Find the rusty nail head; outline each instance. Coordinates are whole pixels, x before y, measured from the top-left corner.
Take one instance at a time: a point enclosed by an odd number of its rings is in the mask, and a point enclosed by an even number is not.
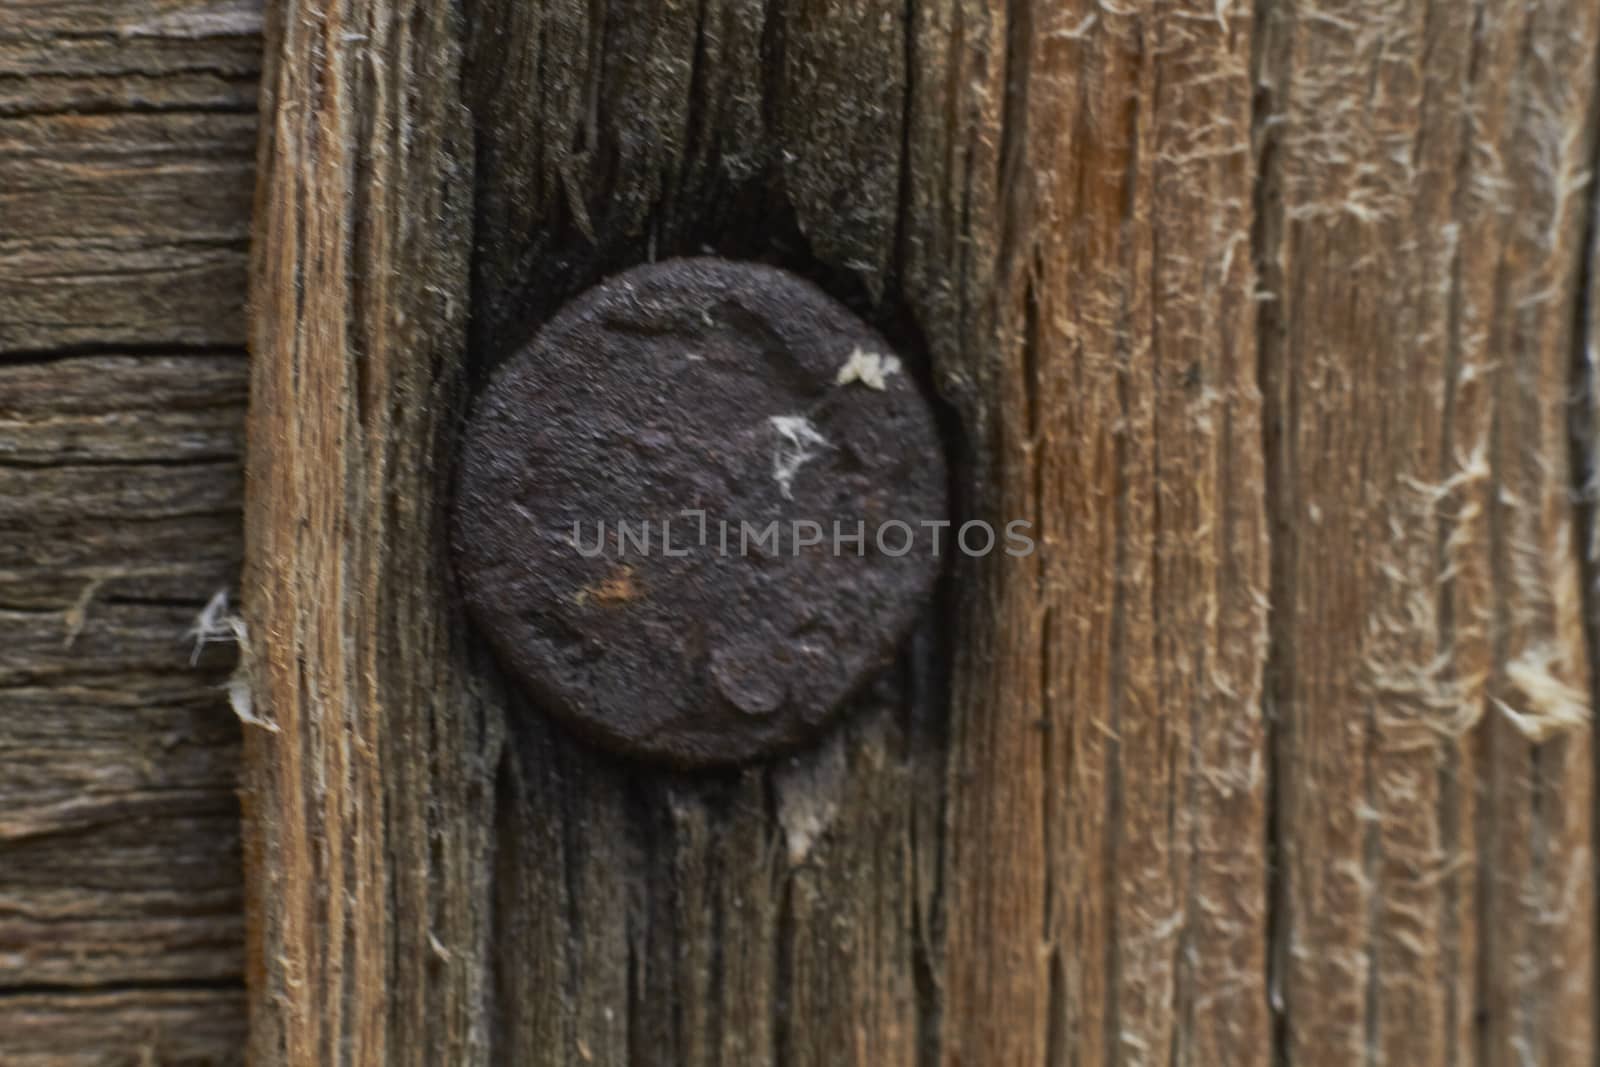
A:
[[[916,524],[947,517],[946,470],[932,412],[881,336],[810,283],[773,267],[703,258],[637,266],[567,303],[497,374],[476,404],[467,427],[452,517],[452,549],[469,615],[503,664],[537,702],[578,732],[622,754],[687,767],[733,764],[793,747],[815,736],[865,680],[889,661],[934,585],[940,563],[924,543],[904,555],[882,552],[873,532],[890,519]],[[794,522],[809,520],[824,532],[821,544],[797,547]],[[781,531],[774,551],[768,523]],[[864,542],[849,541],[863,522]]]

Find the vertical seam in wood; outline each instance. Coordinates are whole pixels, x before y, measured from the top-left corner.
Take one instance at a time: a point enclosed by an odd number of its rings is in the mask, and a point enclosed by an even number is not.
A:
[[[1257,0],[1254,4],[1250,64],[1252,75],[1251,141],[1255,164],[1252,198],[1251,240],[1257,291],[1257,378],[1261,401],[1261,429],[1263,468],[1263,509],[1267,547],[1267,639],[1263,657],[1261,694],[1266,773],[1264,850],[1266,854],[1265,915],[1267,1012],[1271,1021],[1271,1064],[1288,1063],[1289,1021],[1285,1010],[1290,928],[1282,804],[1284,799],[1282,764],[1285,740],[1277,697],[1282,687],[1281,675],[1292,667],[1292,653],[1283,625],[1283,606],[1292,601],[1292,543],[1284,534],[1291,527],[1283,514],[1288,466],[1281,452],[1293,438],[1280,427],[1286,420],[1282,374],[1278,303],[1282,277],[1275,264],[1282,223],[1276,155],[1277,137],[1269,120],[1288,65],[1285,57],[1269,76],[1271,0]]]
[[[912,200],[912,135],[914,127],[914,106],[918,84],[916,41],[917,14],[916,0],[904,0],[902,49],[905,78],[901,99],[899,153],[899,167],[896,179],[896,201],[897,205],[889,264],[892,285],[898,288],[906,283],[909,259],[910,219]]]
[[[1600,281],[1595,258],[1600,252],[1600,185],[1595,180],[1600,171],[1600,137],[1593,137],[1588,168],[1589,194],[1585,199],[1581,252],[1577,273],[1570,373],[1570,403],[1568,415],[1569,472],[1572,478],[1573,521],[1579,577],[1580,610],[1588,668],[1591,728],[1596,709],[1600,709],[1600,561],[1595,558],[1600,546],[1600,492],[1600,411],[1596,411],[1600,381],[1595,363],[1593,332],[1600,323],[1600,308],[1595,307],[1596,288]],[[1600,953],[1594,953],[1590,960],[1593,995],[1591,1014],[1600,1020]],[[1600,124],[1600,80],[1592,87],[1587,111],[1591,134]],[[1591,854],[1600,858],[1600,818],[1591,822]],[[1600,744],[1592,751],[1592,774],[1600,781]]]
[[[1123,813],[1121,749],[1122,705],[1127,648],[1126,635],[1128,556],[1126,537],[1129,526],[1127,492],[1129,456],[1123,432],[1114,439],[1116,479],[1111,537],[1115,546],[1113,572],[1115,576],[1109,638],[1109,673],[1107,693],[1108,740],[1106,746],[1104,871],[1103,898],[1106,914],[1104,1048],[1106,1062],[1114,1067],[1120,1062],[1118,1010],[1121,963],[1119,917],[1118,868]],[[1129,417],[1127,366],[1118,370],[1117,395],[1120,416],[1125,424]]]
[[[1442,407],[1442,435],[1437,476],[1439,484],[1448,484],[1454,459],[1459,377],[1461,373],[1464,261],[1458,239],[1451,258],[1450,293],[1446,314],[1445,380]],[[1471,803],[1462,811],[1463,790],[1475,788],[1472,780],[1462,781],[1463,762],[1461,748],[1470,742],[1465,737],[1443,750],[1439,768],[1441,804],[1439,814],[1440,847],[1446,857],[1457,857],[1462,846],[1462,822],[1474,816]],[[1463,967],[1460,901],[1462,880],[1476,877],[1471,869],[1445,876],[1441,889],[1442,973],[1455,976]],[[1460,118],[1461,129],[1452,192],[1451,218],[1458,222],[1465,217],[1469,176],[1472,169],[1472,132],[1474,121],[1469,107],[1463,107]],[[1456,591],[1454,578],[1440,583],[1436,595],[1436,638],[1439,648],[1454,650],[1457,637],[1455,622]],[[1483,2],[1476,3],[1462,100],[1471,102],[1480,69],[1482,46]],[[1449,1063],[1464,1061],[1468,1052],[1455,1044],[1461,1028],[1459,996],[1451,995],[1445,999],[1446,1050]],[[1449,543],[1455,526],[1447,515],[1437,522],[1435,541],[1435,569],[1441,575],[1450,574]],[[1472,983],[1474,1012],[1478,1008],[1482,987],[1475,974]],[[1481,954],[1475,954],[1469,963],[1475,967]]]
[[[1366,955],[1363,1036],[1365,1062],[1373,1067],[1382,1067],[1380,1020],[1380,947],[1383,943],[1384,901],[1381,891],[1370,891],[1365,902],[1365,931],[1361,948]],[[1366,811],[1374,813],[1382,810],[1378,790],[1380,730],[1377,701],[1369,698],[1365,710],[1365,732],[1362,765],[1362,795]],[[1369,817],[1364,820],[1361,849],[1362,877],[1371,886],[1379,885],[1383,853],[1377,817]]]
[[[770,1008],[770,1031],[772,1067],[787,1067],[790,1061],[791,1034],[787,1006],[792,996],[795,950],[797,932],[794,914],[793,890],[794,880],[791,868],[780,859],[776,876],[780,880],[776,893],[772,988]],[[767,809],[767,826],[778,826],[779,805],[774,778],[769,773],[764,776],[763,796]]]
[[[1517,588],[1505,505],[1499,502],[1488,513],[1488,561],[1494,595],[1491,665],[1491,692],[1504,689],[1505,666],[1510,659],[1514,623],[1507,618],[1506,590]],[[1502,895],[1489,863],[1480,862],[1479,928],[1484,932],[1484,948],[1480,955],[1481,969],[1480,997],[1486,997],[1492,987],[1489,975],[1513,973],[1519,961],[1500,957],[1505,943],[1490,936],[1504,927],[1497,919],[1496,898]],[[1498,496],[1504,492],[1509,460],[1506,451],[1515,445],[1506,441],[1504,392],[1508,378],[1515,386],[1515,371],[1500,365],[1492,373],[1495,402],[1490,417],[1488,460],[1491,485]],[[1515,271],[1503,244],[1494,274],[1491,332],[1503,345],[1515,326],[1515,308],[1509,298]],[[1505,760],[1486,760],[1486,801],[1482,815],[1486,830],[1480,842],[1498,842],[1507,814],[1503,797]],[[1528,874],[1538,873],[1548,852],[1544,825],[1536,816],[1528,818]],[[1523,24],[1511,86],[1520,85],[1537,36],[1537,20],[1531,11]],[[1485,1022],[1479,1033],[1478,1063],[1486,1065],[1495,1063],[1492,1026],[1495,1020],[1494,1003],[1481,1001],[1478,1013]],[[1528,1003],[1525,983],[1517,983],[1521,1007],[1505,1012],[1504,1026],[1525,1028],[1539,1013],[1537,1004]],[[1537,814],[1540,785],[1538,745],[1530,745],[1527,756],[1529,803]],[[1539,1033],[1526,1032],[1508,1037],[1508,1045],[1539,1049]],[[1486,713],[1490,726],[1484,738],[1492,750],[1494,732],[1509,726],[1494,716],[1492,704]],[[1479,855],[1494,857],[1501,849],[1484,845]]]

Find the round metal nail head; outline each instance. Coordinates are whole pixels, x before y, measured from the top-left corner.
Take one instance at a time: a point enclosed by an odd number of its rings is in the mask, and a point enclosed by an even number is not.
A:
[[[924,523],[946,518],[946,471],[932,412],[882,337],[814,286],[774,267],[690,258],[637,267],[605,282],[568,303],[492,378],[467,426],[452,520],[452,549],[469,614],[502,663],[540,704],[581,734],[624,754],[691,767],[736,763],[794,746],[816,735],[867,677],[889,662],[935,582],[939,565]]]

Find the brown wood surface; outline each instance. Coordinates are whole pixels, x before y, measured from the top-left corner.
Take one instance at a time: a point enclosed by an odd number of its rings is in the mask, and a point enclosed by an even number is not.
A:
[[[1263,365],[1270,413],[1268,456],[1275,516],[1270,705],[1277,713],[1275,850],[1282,859],[1278,960],[1286,1054],[1297,1063],[1592,1063],[1595,1051],[1594,761],[1587,721],[1590,695],[1568,437],[1577,303],[1592,162],[1596,4],[1534,4],[1366,7],[1347,25],[1317,26],[1282,16],[1267,20],[1261,79],[1273,102],[1259,147],[1265,163]]]
[[[244,673],[251,1047],[256,1063],[777,1064],[1565,1064],[1596,1056],[1593,748],[1588,723],[1598,638],[1593,257],[1596,68],[1600,7],[1594,0],[913,4],[724,0],[644,6],[546,0],[277,0],[269,6],[253,269]],[[233,663],[223,646],[192,666],[184,632],[238,563],[245,235],[258,53],[254,7],[231,0],[22,0],[0,14],[0,831],[0,1063],[231,1062],[243,1039],[233,715],[217,690]],[[626,766],[574,743],[502,680],[455,610],[441,534],[456,422],[487,371],[563,300],[616,268],[704,250],[777,262],[811,277],[876,323],[945,400],[965,515],[1034,521],[1038,554],[960,564],[895,668],[816,749],[744,771],[686,776]]]
[[[252,739],[252,817],[262,871],[258,1053],[289,1050],[358,1062],[477,1056],[521,1063],[1560,1063],[1593,1055],[1592,766],[1579,545],[1586,540],[1568,441],[1593,121],[1595,4],[876,4],[715,3],[642,9],[476,0],[459,23],[405,0],[364,0],[319,20],[291,2],[271,42],[276,113],[259,221],[252,531],[252,660],[258,701],[279,732]],[[690,778],[617,766],[570,742],[503,685],[462,629],[436,549],[453,421],[476,381],[565,297],[619,266],[700,249],[769,259],[809,274],[883,326],[954,409],[967,514],[1035,521],[1044,549],[1030,560],[963,564],[920,637],[839,734],[815,751],[727,776]],[[371,879],[404,884],[428,874],[426,913],[381,908]]]
[[[9,0],[0,11],[0,1062],[9,1066],[240,1063],[245,1029],[237,723],[221,690],[234,654],[220,643],[193,660],[189,629],[216,591],[236,588],[241,549],[242,449],[247,376],[243,308],[260,48],[258,5],[234,0]]]

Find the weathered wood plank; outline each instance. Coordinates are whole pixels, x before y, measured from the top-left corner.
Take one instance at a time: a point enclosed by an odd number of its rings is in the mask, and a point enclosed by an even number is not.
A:
[[[228,794],[236,787],[238,727],[216,697],[220,671],[231,657],[213,652],[206,667],[163,675],[150,673],[93,680],[82,678],[58,687],[8,687],[0,713],[0,752],[4,752],[8,770],[3,796],[124,796],[142,790],[211,790]]]
[[[236,778],[238,726],[219,690],[233,656],[215,646],[192,666],[184,632],[193,610],[158,612],[93,605],[70,646],[54,615],[0,616],[0,641],[9,651],[0,672],[0,763],[9,769],[0,788],[0,1016],[10,1011],[7,989],[205,981],[237,982],[242,972],[243,926]],[[81,1046],[83,1034],[63,1030],[58,1048],[64,1053]]]
[[[238,520],[246,363],[240,356],[90,356],[0,366],[0,532],[0,606],[29,610],[56,610],[75,620],[95,601],[113,598],[174,601],[198,606],[234,582],[240,557]]]
[[[17,1067],[121,1067],[128,1064],[156,1063],[166,1067],[220,1067],[243,1063],[244,1017],[237,1009],[237,994],[229,990],[188,990],[154,991],[133,989],[93,993],[45,992],[0,997],[0,1032],[5,1032],[7,1064]]]
[[[199,41],[202,55],[213,39],[254,36],[260,31],[262,0],[137,0],[131,3],[117,0],[12,0],[7,9],[12,17],[0,32],[0,39],[36,39],[52,37],[99,37],[127,41],[154,40],[192,47]]]
[[[1479,935],[1485,960],[1483,1063],[1592,1063],[1600,1046],[1596,1033],[1595,762],[1590,701],[1593,665],[1587,662],[1569,424],[1578,313],[1578,266],[1584,253],[1585,190],[1594,177],[1596,117],[1593,92],[1600,46],[1600,11],[1593,5],[1546,2],[1504,14],[1518,29],[1518,63],[1505,96],[1508,120],[1498,158],[1486,164],[1480,180],[1508,189],[1500,198],[1501,245],[1497,257],[1480,247],[1482,271],[1496,270],[1494,300],[1483,305],[1489,334],[1482,350],[1493,410],[1487,445],[1494,496],[1489,497],[1490,657],[1484,739],[1485,821],[1480,832],[1485,924]]]
[[[0,180],[4,180],[7,249],[41,250],[75,240],[103,249],[134,240],[146,245],[240,242],[246,234],[256,119],[250,114],[173,113],[88,115],[64,114],[0,120],[0,136],[7,150],[0,163]]]
[[[1267,1062],[1263,731],[1259,706],[1266,570],[1250,263],[1250,12],[1235,5],[1011,5],[1001,16],[965,5],[919,7],[918,70],[935,70],[912,93],[908,283],[949,393],[962,397],[980,464],[972,491],[985,514],[1033,518],[1042,548],[1025,569],[995,561],[969,575],[952,708],[943,1042],[945,1062]]]
[[[236,512],[220,512],[173,518],[132,519],[113,523],[66,524],[23,532],[9,531],[0,540],[0,604],[19,609],[55,612],[64,635],[82,606],[112,597],[193,605],[187,609],[192,618],[204,593],[230,588],[235,582],[242,554]]]
[[[119,347],[146,337],[152,345],[237,346],[243,341],[244,248],[242,242],[152,243],[133,237],[99,246],[75,243],[56,248],[0,247],[6,274],[14,279],[0,293],[0,354],[46,352],[76,347]]]
[[[1183,1063],[1244,1049],[1266,1056],[1264,738],[1259,709],[1266,569],[1251,291],[1248,17],[1216,18],[1215,5],[1114,15],[955,5],[837,13],[733,3],[613,21],[580,4],[469,7],[477,174],[476,353],[483,365],[521,338],[564,295],[629,261],[708,248],[730,255],[766,255],[811,274],[895,332],[911,361],[933,367],[967,422],[969,499],[979,515],[1035,519],[1050,555],[963,568],[954,726],[945,751],[939,643],[831,745],[715,784],[622,770],[566,740],[496,684],[490,665],[447,658],[440,578],[423,548],[432,527],[391,525],[393,499],[431,515],[446,486],[440,465],[374,459],[376,441],[436,454],[435,423],[402,436],[390,420],[459,401],[465,371],[453,333],[466,290],[443,257],[399,271],[405,217],[459,225],[453,206],[417,207],[460,162],[443,147],[399,162],[381,151],[394,98],[426,100],[425,139],[451,128],[448,26],[424,22],[436,65],[399,63],[348,27],[404,23],[408,6],[371,3],[315,25],[289,4],[273,50],[275,115],[255,303],[262,309],[252,460],[252,632],[275,636],[252,651],[258,706],[282,732],[252,739],[252,805],[262,869],[265,1048],[367,1061],[460,1043],[485,1021],[471,1013],[416,1031],[407,1007],[497,971],[496,1053],[521,1062],[704,1062],[726,1055],[818,1062],[858,1059],[1028,1063],[1175,1048]],[[429,806],[470,844],[487,808],[475,722],[511,721],[497,810],[499,952],[474,961],[487,909],[470,865],[439,886],[457,904],[443,977],[418,978],[404,921],[372,905],[355,873],[393,879],[429,826],[408,811]],[[351,588],[389,589],[396,567],[417,583],[410,615],[347,613]],[[408,770],[410,737],[446,738],[432,801]],[[424,701],[415,665],[352,653],[399,642],[437,657]],[[380,96],[355,74],[380,55],[406,88]],[[369,701],[429,725],[377,734]],[[383,178],[352,185],[347,160],[372,151]],[[1151,125],[1125,123],[1130,92],[1157,116]],[[377,797],[404,795],[407,808],[379,822]],[[1220,658],[1184,660],[1187,650],[1226,639]],[[344,284],[357,275],[390,285],[370,292]],[[402,347],[400,321],[424,336]]]
[[[499,719],[486,713],[464,676],[453,640],[440,551],[438,487],[446,476],[466,313],[471,138],[457,94],[462,77],[455,12],[431,2],[361,0],[342,6],[282,2],[268,18],[263,96],[267,110],[252,250],[251,399],[244,591],[250,633],[244,660],[258,712],[272,727],[246,732],[246,862],[253,909],[247,960],[254,984],[249,1047],[258,1062],[400,1064],[485,1062],[488,1048],[490,821]]]
[[[937,893],[938,785],[941,757],[932,739],[938,674],[924,658],[904,679],[893,679],[824,747],[705,786],[667,773],[629,773],[555,735],[520,701],[509,702],[512,785],[501,792],[500,842],[530,850],[497,900],[497,920],[521,935],[497,954],[503,960],[539,961],[498,999],[497,1054],[531,1065],[587,1060],[669,1064],[718,1062],[907,1063],[930,1050],[933,914],[917,906]],[[884,3],[838,12],[748,3],[654,9],[638,19],[599,20],[582,4],[480,4],[474,14],[473,89],[479,148],[476,278],[477,350],[484,366],[524,338],[560,297],[631,261],[704,251],[764,257],[804,270],[846,298],[883,286],[882,271],[897,254],[894,241],[907,26],[902,9]],[[857,304],[890,330],[898,304]],[[601,110],[592,115],[576,90],[598,78]],[[925,711],[908,713],[914,676],[928,684]],[[595,42],[573,63],[576,42]]]
[[[81,115],[65,113],[0,120],[0,260],[6,280],[0,286],[0,350],[36,351],[92,344],[236,346],[243,342],[243,291],[254,141],[254,117],[248,114],[165,114]]]
[[[867,3],[848,10],[752,0],[618,12],[584,3],[474,0],[461,27],[409,1],[365,0],[320,21],[289,1],[274,32],[269,176],[258,240],[250,661],[258,709],[278,731],[250,741],[263,1056],[525,1063],[1498,1063],[1582,1060],[1593,1045],[1592,769],[1566,427],[1583,169],[1590,157],[1596,13],[1580,3],[1307,5]],[[448,489],[449,420],[471,387],[568,295],[631,262],[705,251],[769,259],[807,274],[881,325],[951,406],[967,516],[1031,520],[1042,550],[1026,560],[961,561],[916,647],[828,743],[773,764],[696,778],[622,766],[567,739],[504,684],[451,610],[435,523]]]
[[[818,1067],[841,1063],[912,1064],[929,1037],[916,965],[926,932],[916,920],[914,867],[918,844],[911,830],[916,764],[905,757],[906,732],[889,708],[868,703],[842,733],[811,759],[792,762],[774,772],[783,871],[783,910],[777,938],[787,1012],[781,1017],[776,1061]],[[737,1017],[756,1015],[759,1003],[750,1003]],[[724,1049],[722,1062],[738,1062],[731,1049]]]
[[[141,0],[132,4],[101,0],[13,0],[0,27],[0,116],[78,112],[193,110],[253,112],[260,61],[260,0]]]
[[[0,116],[11,117],[64,113],[187,111],[254,113],[259,72],[260,37],[253,31],[203,47],[188,39],[93,37],[45,37],[16,40],[0,36]]]
[[[9,1063],[27,1047],[22,1036],[54,1008],[33,1003],[26,991],[46,987],[97,989],[136,984],[121,1004],[131,1026],[157,1017],[162,983],[239,982],[243,961],[243,924],[236,780],[238,728],[218,690],[231,656],[212,652],[198,669],[190,667],[180,632],[148,624],[135,628],[138,635],[152,634],[155,653],[142,655],[138,638],[91,621],[82,655],[59,650],[60,670],[41,669],[40,662],[63,645],[55,629],[0,622],[3,642],[25,666],[20,674],[0,667],[0,762],[10,769],[0,788],[0,1021],[0,1049]],[[51,1050],[61,1061],[113,1052],[95,1026],[58,1030],[52,1044],[36,1036],[35,1053]],[[236,991],[218,999],[219,1021],[236,1030],[242,1023],[243,996]],[[149,673],[150,661],[177,649],[167,674]],[[28,643],[35,633],[50,638],[43,656]]]
[[[248,363],[238,355],[149,356],[109,355],[0,366],[0,464],[40,466],[92,462],[192,461],[242,457]]]
[[[1588,238],[1581,275],[1585,288],[1579,295],[1582,315],[1578,320],[1578,334],[1574,339],[1574,388],[1570,413],[1570,422],[1577,525],[1576,545],[1582,580],[1581,594],[1589,671],[1588,702],[1591,716],[1600,703],[1600,187],[1592,183],[1586,189],[1588,197]]]
[[[185,462],[177,466],[132,462],[98,465],[0,469],[0,522],[18,526],[26,518],[39,525],[64,524],[79,520],[94,521],[137,520],[149,515],[178,518],[231,512],[241,499],[239,467],[235,460]]]
[[[1590,161],[1597,12],[1590,3],[1519,5],[1365,4],[1337,19],[1290,7],[1269,10],[1260,79],[1271,100],[1258,125],[1263,160],[1264,366],[1269,395],[1274,541],[1272,700],[1277,717],[1278,845],[1286,867],[1277,931],[1287,1055],[1292,1063],[1586,1063],[1593,1055],[1592,763],[1566,438],[1574,285],[1582,222],[1576,190]]]
[[[8,790],[6,819],[0,825],[7,865],[0,877],[0,1015],[13,991],[45,987],[101,988],[126,984],[155,988],[165,983],[216,982],[238,986],[242,975],[244,934],[237,802],[228,788],[190,790],[160,786],[158,790],[104,795],[92,802],[81,797],[23,798]],[[72,1033],[62,1033],[59,1048],[70,1049],[80,1040]],[[232,746],[218,745],[218,754],[233,752]],[[11,1052],[9,1042],[0,1040],[0,1052]],[[242,996],[229,1010],[242,1010]]]
[[[236,787],[238,724],[220,687],[234,663],[231,651],[214,645],[192,664],[193,619],[212,594],[237,582],[244,378],[242,309],[260,47],[259,4],[251,0],[14,0],[0,19],[0,343],[0,642],[0,763],[8,769],[0,786],[0,1061],[29,1065],[240,1062],[244,1037],[242,884]]]

